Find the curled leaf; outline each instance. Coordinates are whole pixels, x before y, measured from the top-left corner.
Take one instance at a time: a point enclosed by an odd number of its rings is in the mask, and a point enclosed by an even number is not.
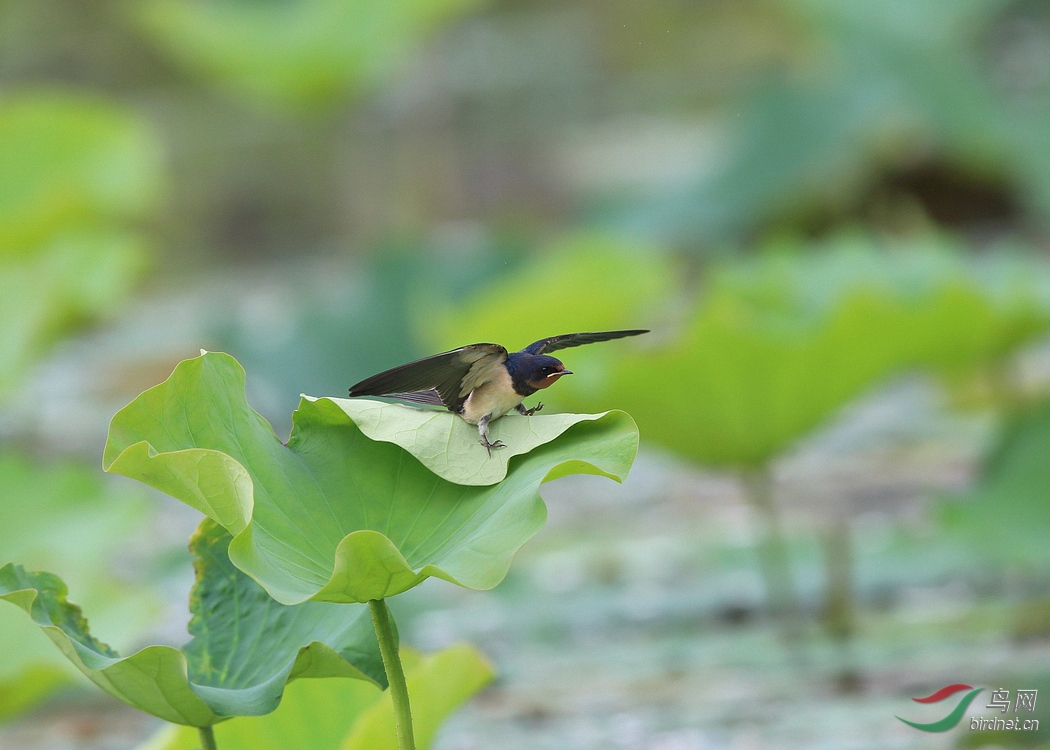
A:
[[[574,425],[581,422],[598,420],[609,414],[559,414],[541,415],[525,418],[513,413],[492,422],[488,432],[490,441],[503,441],[505,447],[490,453],[479,442],[477,428],[445,409],[426,409],[365,399],[332,399],[326,399],[340,408],[369,439],[400,445],[431,471],[449,482],[466,485],[492,485],[505,479],[511,458],[525,454],[557,438]],[[318,399],[304,397],[311,402]]]
[[[125,658],[92,635],[79,607],[68,601],[66,585],[56,576],[46,573],[32,573],[11,563],[0,569],[0,597],[23,609],[56,645],[92,682],[127,704],[171,722],[195,726],[209,726],[232,716],[259,715],[273,711],[279,703],[286,682],[301,677],[352,677],[385,685],[385,676],[367,608],[319,603],[285,606],[271,599],[260,586],[230,564],[227,553],[230,537],[220,526],[206,519],[191,543],[198,579],[191,598],[192,619],[189,628],[193,639],[180,649],[163,646],[149,646]]]

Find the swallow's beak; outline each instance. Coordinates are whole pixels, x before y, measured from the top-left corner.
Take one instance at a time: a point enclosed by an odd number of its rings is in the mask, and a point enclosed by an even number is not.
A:
[[[566,369],[567,370],[562,370],[555,374],[562,375],[567,375],[574,374],[573,372]]]

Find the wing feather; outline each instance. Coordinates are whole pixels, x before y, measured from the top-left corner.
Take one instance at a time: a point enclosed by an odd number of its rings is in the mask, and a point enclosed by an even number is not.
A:
[[[578,346],[648,333],[648,329],[634,329],[600,332],[591,332],[564,334],[539,340],[528,346],[523,351],[535,355],[543,354],[559,350]]]
[[[474,388],[491,378],[491,369],[507,360],[507,349],[497,344],[482,343],[471,345],[428,357],[390,369],[359,382],[350,388],[350,396],[401,396],[433,390],[447,408],[456,411]],[[418,397],[405,400],[419,401]]]
[[[390,397],[414,403],[429,405],[442,406],[444,405],[439,393],[433,389],[428,390],[405,393],[390,394]]]

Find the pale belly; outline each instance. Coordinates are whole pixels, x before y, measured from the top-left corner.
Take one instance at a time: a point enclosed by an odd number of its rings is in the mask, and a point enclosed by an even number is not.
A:
[[[494,380],[484,383],[473,390],[463,405],[462,417],[470,424],[477,424],[486,414],[491,414],[493,419],[503,416],[521,403],[524,397],[516,393],[513,388],[510,376],[503,367],[499,367],[500,372]]]

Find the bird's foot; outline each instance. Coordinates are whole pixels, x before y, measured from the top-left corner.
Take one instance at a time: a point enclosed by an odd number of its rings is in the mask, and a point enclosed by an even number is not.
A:
[[[488,453],[491,458],[492,449],[500,449],[506,447],[506,446],[502,441],[498,440],[494,442],[490,442],[485,436],[478,442],[485,447]]]
[[[531,416],[538,412],[543,408],[544,404],[540,401],[535,407],[527,409],[521,404],[518,405],[518,412],[525,416]]]

